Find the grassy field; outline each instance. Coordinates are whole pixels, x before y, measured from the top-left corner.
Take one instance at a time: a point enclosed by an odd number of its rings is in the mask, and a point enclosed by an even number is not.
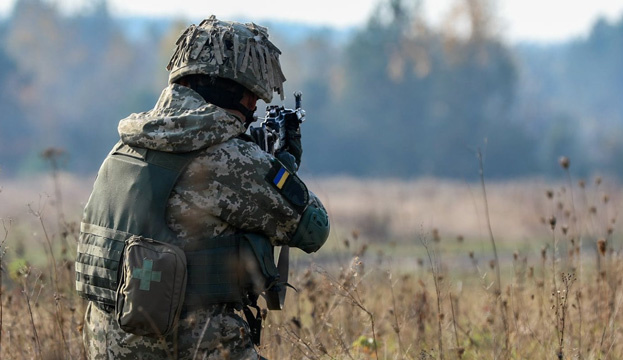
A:
[[[622,271],[620,259],[622,242],[618,214],[623,188],[610,179],[570,179],[554,184],[540,179],[486,184],[486,197],[481,184],[427,179],[413,181],[385,180],[358,180],[350,178],[305,179],[309,186],[325,203],[332,219],[332,232],[328,245],[312,256],[293,251],[291,282],[299,291],[289,293],[285,311],[267,313],[260,352],[269,359],[623,359]],[[64,174],[37,180],[0,180],[0,231],[2,276],[0,359],[82,359],[81,332],[84,304],[73,292],[73,260],[76,248],[77,226],[93,180]]]

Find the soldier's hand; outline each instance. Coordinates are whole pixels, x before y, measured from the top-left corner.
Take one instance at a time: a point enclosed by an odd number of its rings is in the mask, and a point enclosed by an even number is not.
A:
[[[299,168],[303,151],[302,147],[300,127],[300,121],[295,113],[291,113],[286,115],[285,119],[286,139],[285,150],[293,156],[294,156],[297,166]]]
[[[285,167],[288,171],[292,173],[296,173],[298,169],[298,165],[294,156],[288,152],[284,150],[275,154],[275,158],[277,158]]]

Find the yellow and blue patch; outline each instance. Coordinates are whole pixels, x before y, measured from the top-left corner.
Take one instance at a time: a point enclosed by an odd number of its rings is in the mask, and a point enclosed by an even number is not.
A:
[[[304,211],[309,199],[309,194],[305,185],[295,174],[288,171],[279,161],[275,160],[272,167],[266,176],[266,180],[272,184],[286,200],[300,212]]]
[[[282,189],[284,185],[290,174],[284,167],[281,167],[277,173],[273,180],[273,184],[279,189]]]

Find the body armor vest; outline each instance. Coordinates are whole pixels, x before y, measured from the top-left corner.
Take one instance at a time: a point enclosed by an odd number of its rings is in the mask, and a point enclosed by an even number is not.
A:
[[[114,308],[119,280],[120,263],[126,241],[133,236],[139,236],[175,245],[183,248],[187,259],[188,281],[184,305],[189,308],[218,303],[246,303],[247,294],[258,294],[278,281],[278,273],[275,267],[271,244],[262,236],[251,234],[235,235],[210,239],[195,243],[186,244],[167,226],[165,217],[168,199],[177,180],[190,161],[196,156],[197,152],[177,154],[127,146],[119,143],[102,164],[86,207],[81,225],[77,258],[75,263],[77,292],[83,297],[96,302],[98,306],[106,310]]]

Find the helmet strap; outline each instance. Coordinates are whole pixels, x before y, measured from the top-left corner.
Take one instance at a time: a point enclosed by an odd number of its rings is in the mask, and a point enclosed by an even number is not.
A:
[[[257,108],[256,106],[254,109],[249,109],[240,103],[238,103],[233,110],[236,110],[242,113],[245,118],[245,128],[247,128],[255,121],[254,114]]]

